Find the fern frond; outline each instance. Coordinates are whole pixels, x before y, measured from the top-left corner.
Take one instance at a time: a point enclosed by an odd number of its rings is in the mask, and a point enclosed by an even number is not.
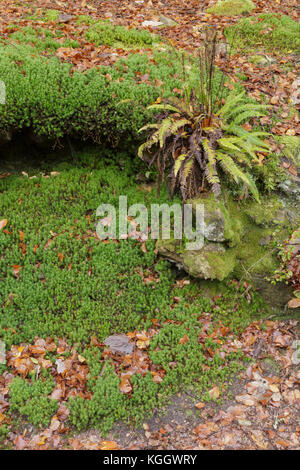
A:
[[[138,151],[138,155],[141,159],[143,158],[143,154],[145,150],[149,150],[152,146],[158,143],[159,139],[158,133],[156,132],[155,134],[151,136],[148,140],[139,147]]]
[[[186,125],[187,125],[191,124],[189,120],[187,119],[180,119],[175,121],[173,121],[175,122],[171,125],[169,130],[170,134],[174,134],[178,131],[177,130]]]
[[[160,147],[163,148],[166,136],[170,131],[171,124],[175,122],[170,118],[167,118],[162,121],[158,131]]]
[[[154,105],[150,105],[146,108],[149,109],[165,110],[172,111],[178,113],[180,113],[180,109],[179,109],[174,106],[172,106],[168,104],[152,104]]]
[[[158,129],[160,127],[159,124],[155,123],[151,124],[148,124],[139,129],[138,132],[142,132],[149,129],[154,128]]]
[[[219,139],[217,141],[219,145],[225,149],[232,151],[240,151],[239,147],[236,145],[240,140],[240,138],[235,136],[233,137],[223,137]]]
[[[188,177],[191,172],[192,167],[194,162],[194,159],[189,159],[191,160],[188,160],[184,166],[184,181],[186,181]]]
[[[176,177],[187,155],[188,154],[180,154],[176,159],[174,166],[174,176]]]
[[[224,105],[216,114],[217,116],[220,115],[224,118],[226,117],[227,113],[231,111],[236,105],[239,101],[240,102],[245,95],[245,93],[244,91],[237,95],[234,94],[236,93],[230,93],[226,100],[225,104]]]
[[[265,115],[266,114],[259,111],[253,111],[249,110],[251,111],[245,111],[238,115],[233,119],[233,124],[237,125],[251,118],[256,117],[260,117]]]
[[[254,145],[256,145],[265,149],[264,151],[269,150],[270,145],[258,137],[268,137],[272,134],[265,132],[260,131],[254,132],[249,132],[242,127],[237,125],[234,125],[233,123],[228,126],[223,126],[223,130],[228,133],[231,133],[239,137],[242,137],[246,139],[251,143]]]
[[[223,153],[219,151],[215,154],[222,167],[226,172],[232,176],[238,184],[241,180],[248,187],[257,201],[260,202],[259,197],[259,193],[257,188],[254,182],[249,174],[245,173],[238,167],[230,156]]]
[[[286,136],[274,136],[275,140],[281,144],[285,146],[284,147],[282,151],[283,155],[285,156],[292,161],[295,166],[299,166],[300,150],[300,137],[296,136],[290,136],[284,135]]]
[[[242,112],[251,111],[255,112],[256,111],[263,111],[263,110],[267,112],[267,110],[269,107],[268,105],[256,103],[246,103],[239,106],[233,108],[226,114],[227,118],[227,120],[233,116],[242,113]]]

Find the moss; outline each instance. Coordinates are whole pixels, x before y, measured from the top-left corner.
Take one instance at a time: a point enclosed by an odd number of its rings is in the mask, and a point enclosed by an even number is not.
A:
[[[225,29],[225,34],[229,41],[233,41],[233,46],[240,48],[254,48],[261,47],[266,51],[275,52],[273,51],[286,52],[294,52],[299,53],[300,49],[300,24],[288,16],[284,15],[274,15],[269,13],[265,13],[259,15],[241,19],[234,25]]]
[[[44,12],[42,17],[41,19],[47,22],[56,21],[58,20],[60,13],[60,11],[53,9],[49,9]]]
[[[272,273],[278,266],[278,261],[275,250],[270,249],[270,247],[262,246],[260,244],[261,239],[272,236],[273,230],[256,227],[252,227],[252,229],[247,231],[247,237],[234,249],[237,261],[233,274],[238,278],[245,277],[248,279],[255,273],[261,273],[265,275]]]
[[[225,253],[221,255],[216,253],[211,252],[206,254],[206,256],[210,266],[214,268],[211,271],[211,278],[221,281],[228,277],[229,274],[233,272],[236,262],[236,251],[229,249]]]
[[[283,209],[282,204],[275,196],[266,200],[265,199],[261,205],[254,203],[250,203],[246,209],[245,212],[253,221],[256,225],[263,226],[272,226],[277,225],[283,222],[285,218],[285,214]]]
[[[250,13],[255,7],[254,3],[250,0],[219,0],[214,6],[206,10],[209,13],[225,16],[232,16]]]

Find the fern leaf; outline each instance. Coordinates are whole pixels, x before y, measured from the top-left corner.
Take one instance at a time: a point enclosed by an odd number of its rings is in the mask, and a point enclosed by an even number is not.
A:
[[[147,110],[148,109],[152,109],[165,110],[172,111],[178,113],[180,113],[180,110],[174,106],[172,106],[168,104],[155,104],[148,106]]]
[[[259,193],[257,188],[254,182],[249,174],[245,173],[238,167],[230,156],[225,154],[221,152],[216,152],[216,156],[224,170],[233,177],[238,184],[241,180],[248,187],[257,201],[260,202],[259,197]]]
[[[193,159],[191,159],[187,161],[184,167],[184,181],[186,181],[188,177],[191,172],[192,167],[193,165],[193,161],[194,163]]]
[[[181,119],[177,120],[171,125],[169,130],[170,134],[174,134],[178,131],[177,130],[186,125],[190,124],[190,121],[186,119]]]
[[[237,95],[236,95],[233,93],[230,94],[227,98],[225,104],[216,114],[217,116],[220,115],[225,118],[228,112],[229,112],[235,107],[237,103],[241,101],[245,94],[244,90],[243,92]]]
[[[169,133],[171,125],[172,125],[173,121],[171,118],[167,118],[162,121],[158,132],[159,134],[159,139],[160,147],[162,148],[164,145],[165,139],[167,134]]]
[[[252,112],[259,111],[266,111],[266,113],[269,106],[268,106],[264,104],[254,103],[247,103],[243,104],[234,108],[227,113],[227,119],[228,119],[233,116],[239,114],[243,112],[250,111],[254,111]]]
[[[158,129],[159,128],[159,124],[155,123],[153,124],[148,124],[139,129],[138,132],[142,132],[149,129],[154,128]]]
[[[253,111],[249,110],[251,111],[245,111],[240,114],[234,118],[233,122],[236,126],[237,125],[251,118],[256,117],[264,116],[266,114],[259,111]]]
[[[188,154],[180,154],[176,159],[174,166],[174,176],[176,177],[182,165],[182,163],[185,159],[187,155]]]
[[[239,147],[235,144],[239,142],[240,138],[238,137],[224,137],[219,139],[218,140],[218,144],[222,147],[231,151],[240,151]]]
[[[157,144],[159,140],[158,133],[156,132],[155,134],[151,136],[148,140],[139,147],[138,151],[138,155],[142,160],[144,151],[150,149],[153,145]]]

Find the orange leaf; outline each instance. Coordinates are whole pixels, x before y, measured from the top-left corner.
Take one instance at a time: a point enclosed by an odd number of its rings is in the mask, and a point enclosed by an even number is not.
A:
[[[101,444],[102,445],[98,448],[101,450],[114,450],[118,448],[118,446],[116,442],[112,441],[102,441]]]
[[[179,344],[184,344],[188,342],[189,342],[189,338],[186,334],[179,340]]]
[[[0,230],[6,226],[7,224],[7,219],[4,219],[0,221]]]

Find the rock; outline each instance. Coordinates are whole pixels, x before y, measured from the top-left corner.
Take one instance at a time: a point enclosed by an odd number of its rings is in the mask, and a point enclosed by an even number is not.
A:
[[[159,20],[163,25],[168,26],[170,27],[178,25],[177,24],[177,22],[163,15],[160,15],[159,18]]]
[[[299,76],[292,84],[292,90],[293,90],[290,98],[292,103],[295,105],[296,105],[300,104],[300,78]]]
[[[5,130],[1,130],[0,133],[0,145],[4,145],[10,143],[12,139],[12,133],[9,131]]]
[[[229,214],[225,206],[221,201],[217,201],[213,196],[209,196],[206,198],[201,198],[194,200],[188,202],[192,204],[194,214],[195,213],[197,204],[204,205],[204,236],[207,241],[214,242],[223,242],[231,238],[231,232],[232,228]]]
[[[275,63],[276,63],[276,59],[273,58],[265,54],[263,55],[255,55],[251,56],[249,60],[256,65],[260,66],[262,67],[271,65]]]
[[[60,13],[58,19],[59,22],[62,23],[67,23],[73,19],[75,17],[72,15],[68,14]]]
[[[279,184],[279,188],[286,196],[291,197],[291,196],[297,201],[300,203],[300,181],[294,180],[290,178]]]
[[[142,22],[142,26],[145,27],[158,27],[163,25],[163,23],[159,21],[151,20],[146,20]]]
[[[6,346],[4,342],[2,341],[0,341],[0,364],[6,364]]]
[[[104,344],[109,347],[112,353],[127,354],[132,354],[133,352],[133,346],[130,342],[128,337],[124,334],[116,334],[118,335],[114,335],[110,336],[104,340]]]
[[[158,240],[157,247],[159,253],[173,263],[179,268],[184,270],[193,277],[203,279],[215,279],[222,280],[230,275],[238,278],[245,277],[249,280],[256,275],[262,276],[271,275],[278,266],[278,259],[273,249],[267,247],[271,241],[286,239],[288,229],[300,225],[300,210],[291,204],[289,200],[280,200],[278,196],[265,197],[260,204],[250,199],[243,202],[234,201],[226,194],[224,200],[216,200],[213,195],[209,195],[190,202],[195,212],[197,204],[204,204],[204,246],[199,250],[188,250],[181,240]]]
[[[235,256],[228,253],[223,245],[218,243],[209,243],[199,250],[187,250],[179,251],[179,240],[159,240],[157,243],[158,252],[172,262],[175,263],[178,268],[183,269],[189,274],[195,278],[208,279],[215,279],[222,280],[232,272],[235,264]]]

